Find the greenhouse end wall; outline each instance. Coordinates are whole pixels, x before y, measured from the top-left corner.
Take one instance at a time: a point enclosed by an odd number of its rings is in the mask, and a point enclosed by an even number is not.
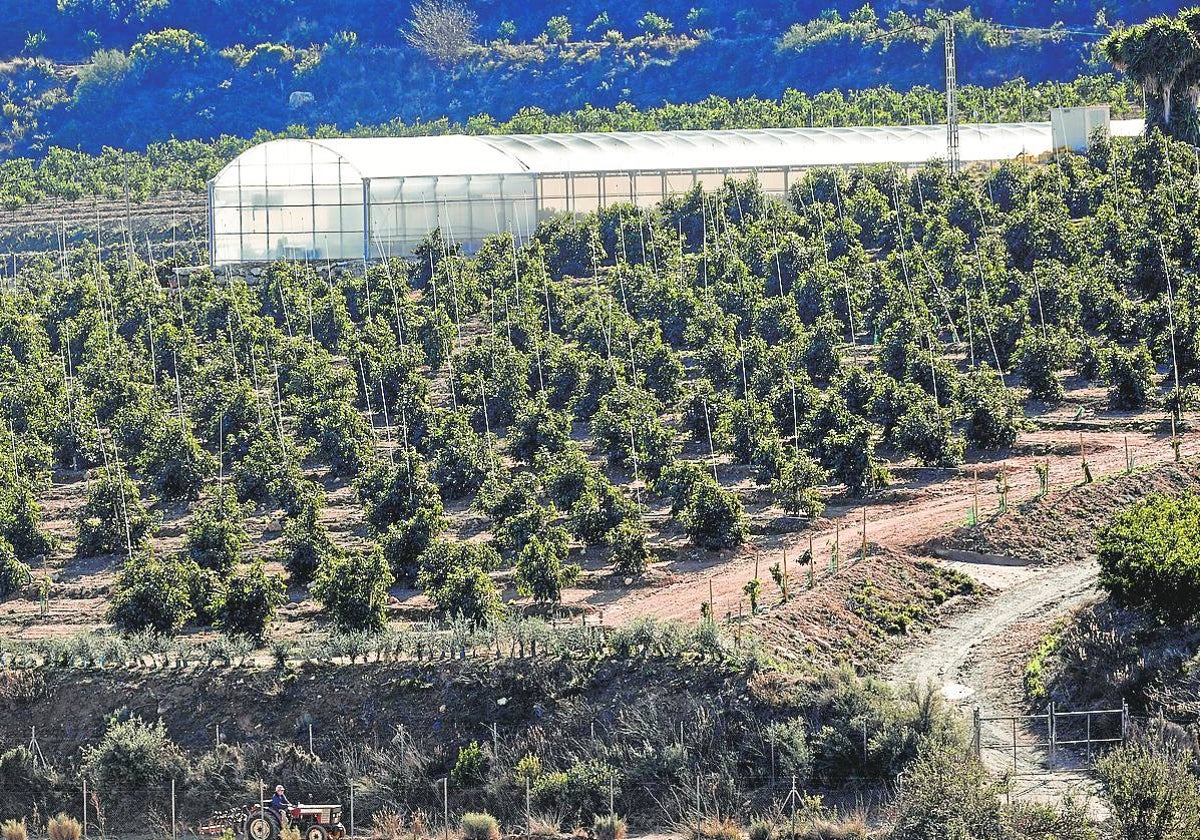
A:
[[[320,259],[362,254],[363,235],[363,189],[361,177],[345,160],[319,146],[301,141],[279,141],[254,147],[236,158],[209,186],[211,242],[210,257],[214,265],[282,259]]]

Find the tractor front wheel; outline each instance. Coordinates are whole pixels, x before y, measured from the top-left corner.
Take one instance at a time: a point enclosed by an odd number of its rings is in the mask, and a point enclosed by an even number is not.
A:
[[[271,840],[276,834],[276,828],[272,820],[261,814],[249,817],[246,826],[246,840]]]
[[[329,834],[325,827],[321,825],[313,825],[308,828],[304,835],[304,840],[329,840]]]

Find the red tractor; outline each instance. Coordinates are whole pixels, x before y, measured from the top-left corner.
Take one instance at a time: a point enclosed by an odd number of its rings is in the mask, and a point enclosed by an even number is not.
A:
[[[341,805],[295,804],[287,811],[282,826],[279,816],[271,809],[256,803],[248,807],[240,817],[240,823],[236,834],[246,840],[278,840],[282,827],[286,826],[297,829],[302,840],[342,840],[347,833],[341,821]]]

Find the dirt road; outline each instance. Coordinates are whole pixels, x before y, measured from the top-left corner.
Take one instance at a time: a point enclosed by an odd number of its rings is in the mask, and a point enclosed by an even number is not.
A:
[[[1008,497],[1010,507],[1031,498],[1039,487],[1034,465],[1049,461],[1052,490],[1063,490],[1082,481],[1078,431],[1041,431],[1022,435],[1014,450],[1023,453],[1003,460],[975,461],[955,470],[916,470],[893,486],[885,501],[830,505],[812,535],[813,550],[819,567],[827,565],[836,541],[844,558],[860,549],[864,510],[869,544],[909,553],[924,554],[926,545],[966,521],[978,486],[981,516],[996,510],[996,477],[1002,468],[1009,486]],[[757,563],[761,573],[787,555],[792,564],[809,545],[809,534],[791,534],[780,537],[766,537],[734,558],[718,563],[676,564],[674,581],[668,585],[632,593],[604,607],[604,621],[611,624],[622,624],[642,616],[693,620],[699,603],[708,599],[711,585],[715,614],[737,613],[744,597],[742,586],[752,577]],[[1167,463],[1174,459],[1169,437],[1141,432],[1089,431],[1083,433],[1085,453],[1095,480],[1125,471],[1126,449],[1139,467]],[[1182,441],[1185,454],[1195,453],[1198,441],[1195,435]]]

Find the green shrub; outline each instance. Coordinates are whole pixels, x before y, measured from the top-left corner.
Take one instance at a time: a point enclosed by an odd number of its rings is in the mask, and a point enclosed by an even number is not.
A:
[[[1060,336],[1044,337],[1038,329],[1030,327],[1019,343],[1017,350],[1017,369],[1032,398],[1048,404],[1056,404],[1062,400],[1064,392],[1063,385],[1058,376],[1058,371],[1062,368],[1064,359],[1064,339]]]
[[[564,412],[557,411],[549,407],[543,392],[527,402],[518,413],[515,421],[509,432],[508,439],[513,455],[520,461],[531,463],[538,454],[556,455],[566,448],[570,439],[571,427],[570,416]]]
[[[518,553],[516,565],[516,582],[519,594],[532,598],[537,602],[556,603],[560,601],[563,587],[573,584],[579,577],[580,569],[578,565],[565,562],[569,554],[568,535],[564,529],[555,527],[547,530],[543,536],[533,536]]]
[[[336,558],[339,552],[330,537],[326,528],[319,520],[319,507],[315,502],[307,505],[286,523],[277,553],[277,558],[287,571],[294,584],[303,585],[311,581],[318,568]]]
[[[1097,763],[1097,772],[1103,786],[1103,796],[1111,816],[1114,840],[1189,840],[1200,835],[1200,781],[1192,771],[1192,758],[1190,751],[1180,750],[1151,739],[1138,740],[1114,750]]]
[[[784,461],[780,475],[772,482],[772,488],[778,499],[781,507],[790,514],[797,515],[802,513],[811,518],[819,517],[824,508],[824,502],[818,488],[825,483],[827,477],[821,466],[803,454]]]
[[[280,486],[300,474],[292,454],[281,445],[278,431],[269,424],[256,424],[250,434],[250,440],[246,453],[234,466],[231,473],[232,485],[239,501],[265,502],[270,496],[277,496]]]
[[[311,588],[312,595],[319,599],[339,629],[355,631],[379,631],[386,625],[386,609],[389,590],[395,580],[380,550],[370,552],[327,556],[317,569]]]
[[[556,510],[533,502],[527,507],[500,521],[494,531],[494,544],[498,550],[519,552],[524,549],[531,539],[540,535],[547,535],[552,528],[551,523],[557,516]],[[556,531],[566,533],[561,527],[555,527]]]
[[[78,518],[76,552],[79,557],[89,557],[111,553],[126,553],[128,543],[135,549],[141,546],[150,532],[152,522],[142,504],[137,487],[133,481],[111,469],[105,468],[92,480],[87,501]]]
[[[41,512],[28,481],[15,480],[8,494],[0,494],[0,538],[6,539],[20,561],[28,561],[48,554],[56,547],[56,540],[39,526]]]
[[[531,789],[532,797],[539,807],[572,815],[607,813],[610,790],[615,796],[620,797],[620,774],[610,765],[600,760],[588,760],[573,764],[565,771],[544,773],[536,779]]]
[[[798,717],[772,723],[768,728],[766,734],[768,742],[774,746],[777,771],[783,778],[795,777],[798,784],[806,784],[813,772],[813,754],[808,739],[808,727],[802,718]]]
[[[950,838],[1001,837],[1000,783],[993,781],[976,758],[962,753],[959,748],[939,745],[930,745],[923,749],[905,775],[904,793],[895,814],[891,840],[944,840]]]
[[[242,525],[242,512],[232,491],[220,488],[198,506],[185,537],[184,548],[190,560],[200,568],[214,571],[223,578],[227,577],[241,560],[243,551],[248,543],[248,537]]]
[[[1155,494],[1114,516],[1112,522],[1099,533],[1100,584],[1119,606],[1144,609],[1164,622],[1181,623],[1200,615],[1200,495],[1188,494],[1176,497]]]
[[[464,840],[499,840],[500,832],[497,820],[487,813],[470,812],[463,814],[460,824]]]
[[[4,599],[30,585],[33,579],[30,567],[18,559],[11,545],[4,538],[0,536],[0,599]]]
[[[195,615],[191,586],[197,571],[194,566],[173,555],[159,557],[149,550],[137,553],[123,564],[114,584],[108,611],[108,619],[121,631],[131,633],[149,629],[161,634],[173,634]]]
[[[474,503],[475,508],[499,523],[526,510],[536,503],[538,492],[538,476],[526,471],[511,472],[503,468],[498,468],[490,472],[481,486]]]
[[[446,499],[454,500],[468,497],[477,491],[482,483],[493,460],[487,440],[472,429],[464,410],[445,413],[430,434],[428,445],[432,453],[430,477]]]
[[[368,524],[378,533],[384,533],[392,525],[414,516],[420,507],[428,505],[431,499],[440,498],[437,488],[429,481],[427,468],[420,456],[415,453],[398,452],[397,457],[401,460],[383,460],[374,463],[356,479],[356,487]]]
[[[609,559],[613,566],[613,573],[620,576],[633,577],[641,575],[646,570],[651,558],[647,543],[648,528],[641,519],[624,521],[609,532],[609,540],[611,547]]]
[[[220,628],[229,635],[246,637],[261,645],[265,637],[266,630],[278,608],[287,602],[286,588],[281,577],[274,574],[268,574],[261,560],[256,560],[243,566],[234,573],[225,587],[222,608],[218,619]]]
[[[699,484],[693,491],[679,517],[688,536],[696,545],[709,548],[727,548],[742,545],[748,534],[748,524],[742,502],[735,492],[722,489],[713,481],[709,480]]]
[[[118,714],[110,718],[107,729],[98,743],[84,750],[81,771],[98,790],[139,795],[172,778],[181,778],[186,769],[186,760],[181,750],[171,741],[162,722],[148,724],[139,717]]]
[[[557,507],[562,510],[569,510],[588,489],[600,483],[602,477],[598,469],[590,463],[586,455],[577,445],[568,444],[562,452],[553,457],[543,456],[538,459],[538,471],[544,478],[546,493]]]
[[[473,741],[465,746],[459,748],[458,754],[451,775],[452,780],[460,787],[470,787],[482,784],[485,779],[490,762],[483,749],[477,741]]]
[[[822,466],[828,470],[831,480],[845,485],[850,496],[860,497],[886,486],[890,479],[886,469],[878,464],[875,457],[873,440],[874,432],[869,424],[856,420],[848,423],[845,431],[835,431],[822,437],[817,448]]]
[[[1020,411],[1011,391],[1001,383],[999,375],[992,368],[980,368],[968,374],[963,393],[963,404],[968,417],[966,437],[976,447],[987,450],[1011,447],[1019,434]]]
[[[449,570],[437,586],[430,585],[428,579],[419,578],[419,584],[443,616],[450,618],[459,618],[476,625],[484,625],[502,617],[506,612],[496,585],[482,568],[470,565],[455,567]]]
[[[397,581],[414,582],[419,570],[420,557],[446,527],[447,523],[440,500],[434,499],[431,504],[421,506],[413,516],[390,527],[380,540],[379,546]]]
[[[1145,345],[1141,344],[1128,350],[1115,347],[1105,352],[1102,358],[1102,376],[1109,384],[1109,406],[1114,409],[1139,409],[1146,405],[1153,387],[1153,378],[1155,374],[1155,364]]]
[[[965,454],[965,440],[952,431],[949,420],[931,399],[912,404],[898,420],[892,430],[891,439],[898,448],[919,458],[922,463],[929,466],[956,466],[962,462]]]
[[[1036,802],[1025,802],[1015,803],[1005,808],[1004,822],[1007,833],[1002,836],[1033,840],[1048,838],[1055,840],[1101,840],[1101,834],[1091,816],[1088,802],[1067,794],[1058,803]]]
[[[198,498],[205,478],[216,472],[215,458],[204,451],[190,428],[184,427],[176,420],[168,423],[152,437],[139,459],[138,466],[147,478],[151,489],[167,501],[178,501]]]
[[[612,529],[625,522],[640,519],[640,512],[635,502],[609,481],[600,477],[581,493],[570,509],[570,521],[572,529],[585,542],[592,545],[608,543]]]

